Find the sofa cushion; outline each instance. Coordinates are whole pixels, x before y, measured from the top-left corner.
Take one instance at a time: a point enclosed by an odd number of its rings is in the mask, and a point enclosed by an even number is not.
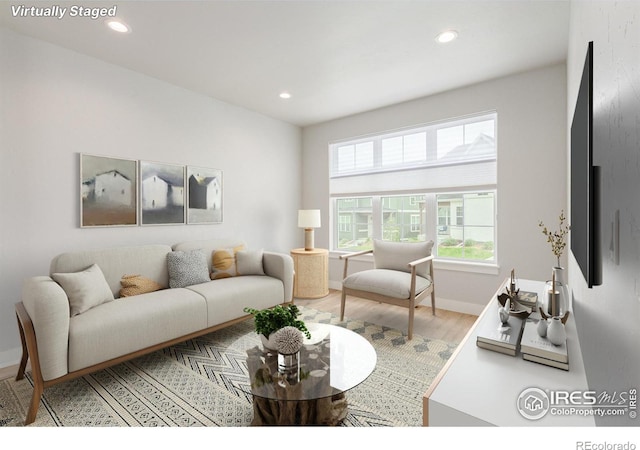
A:
[[[374,267],[377,269],[387,269],[408,272],[412,270],[408,267],[408,263],[431,255],[434,242],[432,241],[415,243],[393,242],[375,239],[374,242]],[[424,277],[428,277],[429,262],[419,265],[416,269],[417,274]]]
[[[174,251],[167,254],[167,261],[169,276],[169,284],[171,288],[180,288],[210,281],[205,253],[200,249],[188,251]]]
[[[236,262],[237,274],[245,276],[248,275],[264,275],[265,273],[263,267],[263,249],[251,251],[245,250],[238,251],[236,254]]]
[[[401,299],[409,299],[410,294],[411,274],[406,272],[394,270],[382,269],[372,269],[354,273],[343,280],[343,287],[370,292]],[[430,279],[419,276],[416,276],[416,296],[431,285]]]
[[[161,285],[155,281],[137,274],[138,275],[124,275],[121,281],[122,287],[120,291],[120,297],[126,297],[144,294],[144,293],[148,293],[163,289]]]
[[[280,279],[264,276],[245,276],[241,277],[232,277],[201,284],[190,286],[186,289],[196,292],[206,299],[208,326],[213,326],[248,315],[242,310],[246,307],[261,309],[269,308],[284,301],[284,284]]]
[[[70,316],[75,316],[103,303],[115,300],[113,294],[100,268],[97,264],[93,264],[88,268],[80,272],[68,273],[56,273],[52,274],[52,278],[63,288],[69,300],[70,310]]]
[[[177,289],[166,289],[133,297],[121,298],[92,309],[80,315],[71,318],[69,326],[69,371],[74,371],[161,343],[193,333],[207,327],[207,312],[204,298],[198,294],[183,288]]]

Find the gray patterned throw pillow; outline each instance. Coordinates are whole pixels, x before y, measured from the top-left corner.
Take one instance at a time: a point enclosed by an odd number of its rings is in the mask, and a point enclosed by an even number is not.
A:
[[[167,254],[167,258],[169,278],[169,284],[171,288],[179,288],[202,283],[210,281],[207,259],[203,250],[199,249],[190,251],[174,251]]]

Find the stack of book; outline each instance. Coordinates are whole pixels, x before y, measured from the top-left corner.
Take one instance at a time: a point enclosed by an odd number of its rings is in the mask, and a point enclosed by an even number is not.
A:
[[[513,356],[517,354],[520,342],[522,336],[524,320],[513,316],[509,317],[507,324],[503,324],[499,319],[496,308],[496,314],[485,318],[479,325],[476,342],[478,347]]]
[[[538,320],[534,319],[529,319],[525,324],[520,347],[523,359],[569,371],[569,363],[567,346],[566,342],[559,346],[554,345],[545,337],[539,336],[537,330]]]

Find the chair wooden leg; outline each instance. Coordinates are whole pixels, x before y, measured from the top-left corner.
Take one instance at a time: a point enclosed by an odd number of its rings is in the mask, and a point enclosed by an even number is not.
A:
[[[431,295],[432,313],[432,315],[435,315],[435,292],[436,291],[432,290]]]
[[[341,296],[341,302],[340,317],[340,321],[342,321],[344,320],[344,316],[346,300],[346,294],[344,288],[343,288]]]
[[[409,312],[408,333],[408,340],[412,340],[413,330],[414,321],[415,309],[415,301],[412,301],[412,306],[409,307]]]

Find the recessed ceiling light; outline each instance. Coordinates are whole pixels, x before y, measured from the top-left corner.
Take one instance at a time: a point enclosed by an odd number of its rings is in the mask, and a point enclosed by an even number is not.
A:
[[[280,98],[285,99],[289,99],[291,98],[291,94],[288,92],[281,92],[279,95]]]
[[[452,41],[456,39],[458,35],[457,31],[453,30],[448,30],[438,34],[436,37],[436,41],[439,43],[447,43]]]
[[[113,30],[120,33],[127,33],[131,31],[130,27],[119,19],[111,19],[106,22],[108,27]]]

